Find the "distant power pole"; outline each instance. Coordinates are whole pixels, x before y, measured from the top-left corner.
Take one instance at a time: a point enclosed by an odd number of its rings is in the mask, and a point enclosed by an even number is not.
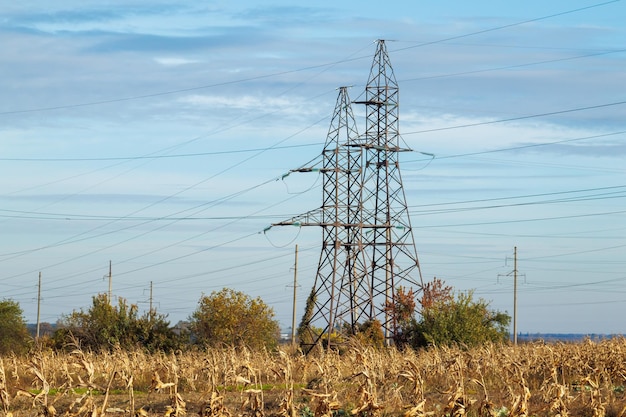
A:
[[[37,308],[37,315],[36,336],[36,340],[38,340],[40,336],[40,314],[41,294],[41,281],[42,275],[40,271],[39,273],[38,286]]]
[[[294,347],[296,342],[295,338],[296,332],[295,328],[296,322],[296,308],[297,286],[297,279],[298,257],[298,244],[295,247],[295,261],[294,266],[293,299],[292,323],[291,342]]]
[[[517,248],[515,245],[514,250],[514,271],[513,269],[514,277],[514,306],[513,321],[514,341],[514,345],[517,345]]]
[[[517,248],[515,245],[514,250],[514,259],[513,257],[514,263],[513,270],[503,276],[513,276],[514,286],[513,293],[513,341],[514,345],[517,345],[517,283],[518,279],[517,256]]]
[[[149,309],[150,315],[152,315],[153,309],[153,283],[154,282],[150,281],[150,286],[149,305]]]
[[[114,305],[112,303],[112,264],[111,259],[109,263],[108,286],[108,300],[110,305]]]

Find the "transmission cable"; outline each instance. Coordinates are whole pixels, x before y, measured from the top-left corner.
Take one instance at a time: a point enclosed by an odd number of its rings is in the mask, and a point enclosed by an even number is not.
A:
[[[328,63],[309,66],[296,69],[261,75],[245,78],[206,85],[174,90],[103,100],[65,105],[54,106],[8,111],[0,112],[0,116],[18,114],[67,109],[128,101],[151,98],[218,87],[223,86],[254,81],[300,72],[332,66],[348,62],[369,58],[369,56],[361,56]],[[578,12],[619,2],[621,0],[612,0],[601,3],[597,3],[592,5],[518,22],[445,38],[433,41],[425,42],[397,49],[396,51],[406,50],[435,44],[500,30],[512,27],[573,13]]]
[[[462,35],[458,35],[434,41],[422,42],[416,45],[409,46],[395,50],[399,51],[441,43],[477,35],[491,32],[535,22],[578,12],[619,2],[621,0],[613,0],[602,3],[597,3],[592,5],[566,11],[518,22],[491,28],[481,30]]]
[[[425,133],[456,129],[479,126],[514,121],[523,120],[533,118],[549,116],[581,111],[603,108],[626,104],[626,100],[617,102],[607,103],[583,107],[569,109],[535,114],[495,120],[457,125],[410,132],[402,134],[404,135],[408,135]],[[624,133],[623,131],[618,133]],[[599,135],[600,137],[605,135]],[[531,147],[532,145],[526,146]]]

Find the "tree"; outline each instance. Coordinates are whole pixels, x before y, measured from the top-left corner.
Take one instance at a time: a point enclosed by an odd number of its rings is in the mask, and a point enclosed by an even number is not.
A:
[[[5,299],[0,302],[0,354],[6,354],[11,352],[16,353],[22,353],[27,351],[31,340],[29,334],[23,315],[23,311],[16,301]]]
[[[203,295],[199,301],[198,308],[190,317],[190,325],[192,336],[198,344],[205,347],[212,346],[225,346],[248,347],[252,349],[272,348],[277,345],[280,334],[279,324],[274,318],[274,311],[259,298],[253,299],[244,293],[225,288],[218,292],[213,292],[210,296]]]
[[[56,346],[61,347],[74,339],[78,340],[83,347],[96,351],[109,350],[118,347],[129,349],[141,347],[153,352],[158,350],[169,351],[179,347],[178,337],[170,327],[164,315],[151,311],[139,317],[137,305],[128,304],[126,300],[120,297],[117,306],[112,306],[106,294],[100,294],[92,298],[92,306],[87,310],[74,311],[62,319],[54,337]]]
[[[509,338],[508,327],[511,319],[508,314],[489,309],[489,303],[482,299],[474,300],[472,290],[465,292],[459,292],[453,299],[446,302],[437,301],[431,306],[422,310],[422,317],[418,324],[416,333],[420,336],[415,340],[418,345],[446,345],[453,344],[470,347],[490,342],[504,342]]]
[[[297,329],[297,334],[300,346],[309,345],[317,341],[317,340],[324,330],[314,328],[310,323],[311,319],[313,316],[316,299],[315,290],[312,289],[306,301],[304,313]]]
[[[134,323],[134,333],[136,337],[136,342],[148,351],[152,353],[159,351],[169,352],[183,348],[188,341],[187,333],[177,333],[173,327],[170,327],[170,322],[166,320],[166,316],[157,312],[153,309],[137,319]]]
[[[382,327],[382,325],[378,319],[372,319],[356,325],[357,329],[356,334],[351,337],[363,345],[370,346],[377,348],[383,348],[385,345],[385,336]]]
[[[473,291],[455,293],[452,287],[445,285],[442,280],[435,278],[424,286],[420,301],[421,309],[421,316],[416,319],[415,310],[416,305],[412,290],[398,289],[395,303],[386,305],[387,312],[394,317],[399,328],[398,332],[395,336],[395,343],[399,346],[423,347],[429,345],[450,345],[475,346],[487,342],[505,342],[508,338],[508,326],[511,319],[508,314],[489,309],[489,303],[482,299],[475,300]]]
[[[437,304],[450,304],[454,302],[454,293],[452,287],[444,284],[442,280],[435,277],[432,281],[427,283],[424,287],[422,297],[420,303],[422,308],[427,310],[434,307]]]
[[[413,341],[417,327],[417,322],[415,316],[416,302],[414,293],[412,289],[407,290],[403,287],[397,287],[395,294],[394,302],[386,301],[385,310],[388,316],[392,318],[395,323],[396,331],[393,336],[393,340],[396,346],[402,347],[414,345]],[[426,293],[428,285],[423,289]]]

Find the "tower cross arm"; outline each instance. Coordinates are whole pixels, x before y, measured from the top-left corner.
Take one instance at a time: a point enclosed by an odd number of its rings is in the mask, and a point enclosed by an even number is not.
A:
[[[276,223],[274,223],[270,226],[319,226],[321,223],[321,217],[323,212],[322,208],[315,209],[283,221]]]

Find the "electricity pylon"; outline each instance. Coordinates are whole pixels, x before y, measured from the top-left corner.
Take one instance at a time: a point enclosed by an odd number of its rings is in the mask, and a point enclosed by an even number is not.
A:
[[[359,325],[376,320],[381,324],[387,343],[391,342],[398,333],[398,324],[387,307],[395,304],[398,287],[410,287],[417,294],[422,290],[423,284],[399,167],[398,153],[411,150],[399,147],[398,87],[383,40],[379,40],[366,89],[366,100],[357,102],[366,106],[366,131],[364,136],[358,135],[346,87],[341,88],[323,153],[323,202],[320,208],[275,225],[321,226],[323,231],[322,248],[314,286],[308,299],[305,314],[301,322],[299,339],[307,352],[321,340],[325,340],[328,346],[335,342],[333,332],[356,334]],[[312,171],[310,167],[293,171]]]
[[[411,287],[416,294],[422,291],[423,283],[400,171],[399,153],[411,150],[400,146],[399,121],[399,90],[384,41],[379,39],[366,88],[366,99],[357,103],[366,105],[366,128],[363,147],[362,224],[363,246],[368,261],[367,270],[368,285],[372,288],[372,297],[370,305],[370,316],[379,320],[382,324],[388,342],[398,333],[398,326],[393,315],[389,315],[384,306],[395,303],[397,287]]]
[[[305,349],[313,347],[325,336],[328,345],[332,344],[331,337],[334,329],[341,328],[352,334],[356,332],[356,324],[369,316],[366,307],[371,291],[364,279],[366,262],[361,243],[361,152],[358,133],[352,110],[347,87],[341,87],[330,126],[322,156],[323,195],[322,206],[317,209],[276,225],[321,226],[323,235],[322,247],[315,282],[307,303],[308,316],[302,319],[303,324],[299,337]],[[309,172],[312,168],[301,168],[293,171]]]

